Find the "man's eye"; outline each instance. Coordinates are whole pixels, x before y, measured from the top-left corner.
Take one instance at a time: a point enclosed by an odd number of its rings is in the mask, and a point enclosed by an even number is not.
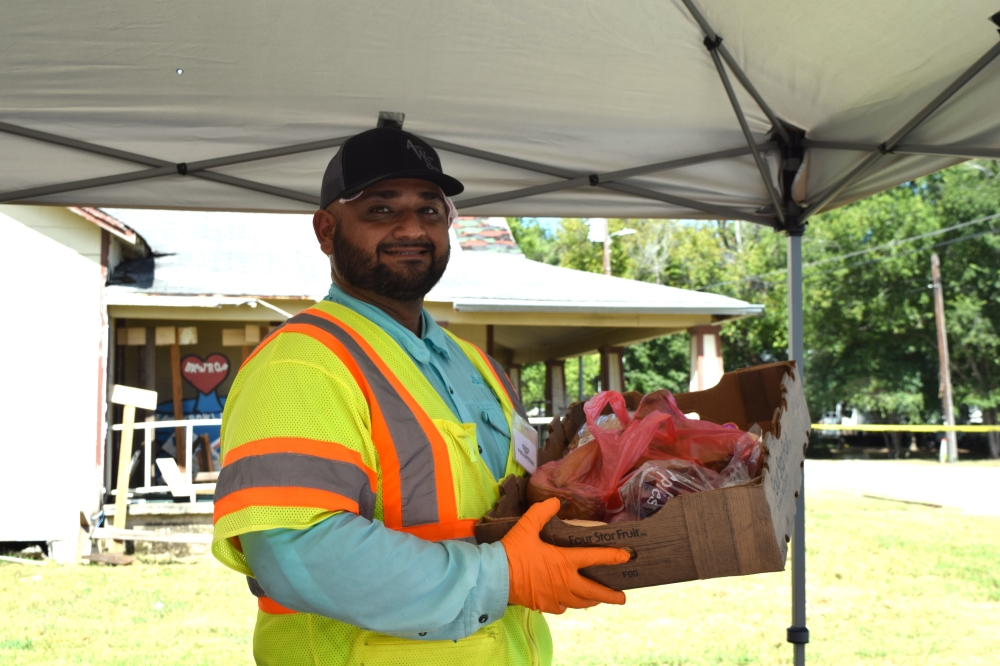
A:
[[[435,207],[430,206],[422,209],[420,213],[427,215],[437,215],[441,214],[441,211]]]
[[[378,206],[374,206],[370,207],[368,212],[374,214],[382,214],[386,213],[391,212],[389,206],[380,205]]]

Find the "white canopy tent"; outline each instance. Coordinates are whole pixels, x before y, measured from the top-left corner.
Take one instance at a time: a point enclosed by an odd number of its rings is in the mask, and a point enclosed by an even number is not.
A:
[[[467,184],[458,208],[473,215],[715,218],[750,220],[788,233],[790,357],[802,361],[801,234],[809,216],[971,157],[1000,158],[1000,43],[988,19],[1000,6],[984,0],[799,1],[667,0],[470,3],[454,1],[322,2],[317,0],[136,3],[13,0],[0,7],[0,202],[225,210],[308,211],[318,202],[320,175],[342,138],[373,126],[382,111],[439,148],[446,170]],[[800,503],[793,559],[793,622],[788,637],[803,664],[805,643],[804,512]]]

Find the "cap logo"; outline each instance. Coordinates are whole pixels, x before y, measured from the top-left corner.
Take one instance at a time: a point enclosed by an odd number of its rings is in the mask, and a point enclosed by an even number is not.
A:
[[[416,145],[409,139],[407,139],[407,149],[411,150],[424,162],[428,169],[435,171],[440,172],[440,168],[437,166],[433,156],[429,154],[421,147]]]

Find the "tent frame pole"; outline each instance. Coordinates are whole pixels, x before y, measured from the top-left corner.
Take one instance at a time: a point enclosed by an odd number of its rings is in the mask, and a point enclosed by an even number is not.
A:
[[[565,182],[547,184],[466,200],[462,208],[527,197],[589,184],[636,197],[651,199],[735,219],[741,219],[780,229],[799,230],[807,219],[825,206],[870,168],[881,156],[889,153],[998,158],[1000,151],[950,146],[900,145],[901,141],[921,124],[1000,53],[1000,43],[996,44],[908,122],[810,206],[796,215],[791,225],[786,222],[786,210],[773,186],[760,151],[774,142],[758,145],[753,139],[743,112],[723,66],[722,59],[769,119],[782,150],[794,144],[790,131],[765,102],[722,43],[722,38],[712,28],[691,0],[681,0],[705,34],[705,41],[733,107],[775,209],[777,225],[771,218],[725,206],[710,204],[614,181],[638,175],[747,154],[738,149],[685,158],[603,174],[585,174],[437,140],[428,140],[434,147],[484,160],[563,178]],[[314,205],[319,204],[316,196],[210,171],[214,168],[341,146],[345,136],[189,163],[175,163],[7,123],[0,122],[0,131],[78,150],[153,167],[146,170],[0,193],[0,203],[174,175],[188,175],[218,183]],[[868,151],[870,146],[860,143],[800,140],[798,145],[808,148]],[[794,211],[797,205],[790,203],[787,210]]]
[[[725,88],[749,145],[755,145],[745,118],[721,61],[723,58],[739,81],[770,120],[781,150],[782,193],[780,197],[771,184],[771,180],[759,154],[754,150],[754,156],[773,203],[779,223],[775,228],[785,231],[787,247],[788,324],[788,358],[795,361],[801,382],[804,375],[802,244],[805,217],[800,217],[801,206],[791,198],[792,182],[803,162],[804,132],[790,128],[780,121],[756,90],[722,44],[722,39],[712,28],[690,0],[682,0],[705,34],[704,44],[708,49]],[[787,629],[786,638],[793,646],[794,666],[805,666],[805,646],[810,641],[806,618],[806,578],[804,475],[797,493],[792,545],[792,625]]]
[[[800,226],[804,221],[824,207],[846,188],[856,181],[877,161],[884,155],[893,152],[900,142],[957,93],[963,86],[997,57],[1000,53],[1000,42],[998,42],[917,113],[885,142],[878,146],[877,151],[867,156],[841,179],[802,212],[797,222]]]
[[[516,199],[577,187],[591,185],[594,178],[598,179],[598,184],[624,179],[629,177],[670,170],[717,160],[750,154],[751,150],[748,146],[655,163],[638,167],[600,174],[577,174],[562,181],[505,192],[455,201],[457,207],[463,209],[491,203]],[[773,141],[758,145],[758,150],[770,150],[778,147]]]
[[[790,144],[792,140],[784,125],[752,84],[728,50],[722,43],[722,39],[714,30],[696,6],[692,0],[681,0],[689,12],[702,29],[708,42],[718,42],[717,48],[721,56],[742,86],[751,96],[760,109],[768,118],[775,130],[784,142]]]
[[[335,147],[343,143],[347,136],[187,163],[176,163],[0,122],[0,131],[19,135],[49,143],[153,167],[145,170],[0,193],[0,203],[174,175],[191,176],[240,188],[315,205],[319,203],[317,196],[273,186],[211,171],[215,167],[237,164]],[[757,150],[774,149],[777,145],[772,142],[661,162],[603,174],[583,174],[560,168],[487,152],[441,141],[429,140],[431,144],[444,150],[488,161],[564,178],[564,182],[554,183],[457,202],[458,206],[463,208],[588,185],[600,187],[634,196],[668,203],[733,219],[741,219],[773,227],[769,218],[725,206],[710,204],[613,181],[633,176],[662,171],[753,153]]]
[[[615,182],[604,182],[600,174],[583,174],[573,171],[438,140],[424,137],[434,148],[487,161],[570,180],[587,177],[590,185],[620,192],[641,198],[646,198],[723,216],[727,219],[741,219],[767,226],[774,226],[773,220],[765,216],[747,213],[731,207],[705,203],[636,186],[631,184]],[[730,153],[739,149],[741,155],[748,154],[740,148],[705,155],[702,161],[699,156],[677,160],[677,165],[671,165],[671,161],[608,173],[603,178],[613,177],[617,179],[694,164],[723,157],[720,153]],[[471,207],[468,202],[478,205],[494,202],[501,199],[481,200],[478,198],[454,202],[460,210]],[[525,188],[529,195],[559,190],[554,184]],[[769,142],[762,145],[770,149],[773,145]]]
[[[937,146],[914,144],[899,144],[890,152],[894,154],[921,155],[935,155],[973,159],[977,158],[990,159],[1000,159],[1000,149],[978,148],[966,146],[949,145]],[[878,147],[870,144],[838,141],[823,141],[807,139],[802,142],[805,148],[866,152],[877,151]]]
[[[718,37],[712,42],[707,36],[704,42],[711,56],[744,135],[749,146],[758,169],[781,225],[785,225],[785,214],[778,194],[773,186],[767,166],[756,147],[756,143],[751,132],[735,92],[730,82],[718,51],[723,39]],[[779,123],[774,128],[780,127],[784,131],[783,124]]]
[[[209,168],[243,163],[315,150],[342,143],[345,137],[271,149],[190,163],[173,163],[163,160],[18,126],[0,122],[0,131],[82,151],[153,167],[151,169],[22,190],[0,193],[0,202],[12,201],[91,188],[175,175],[188,175],[245,189],[312,204],[318,204],[318,197],[312,195],[210,171]]]
[[[806,565],[805,542],[805,481],[803,468],[802,484],[796,494],[796,508],[792,538],[792,624],[787,630],[787,641],[793,644],[795,666],[805,666],[805,647],[809,640],[809,633],[806,620]],[[802,226],[788,231],[786,236],[787,256],[788,322],[788,358],[795,361],[800,382],[804,381],[804,342],[803,327],[804,321],[803,300],[802,249]]]

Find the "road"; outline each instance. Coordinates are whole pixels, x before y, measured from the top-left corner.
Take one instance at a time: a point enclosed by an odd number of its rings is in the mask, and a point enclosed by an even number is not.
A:
[[[970,514],[1000,516],[1000,466],[995,463],[961,463],[949,465],[925,461],[819,460],[807,460],[805,468],[807,493],[825,490],[832,490],[899,500],[932,504],[959,509]]]

